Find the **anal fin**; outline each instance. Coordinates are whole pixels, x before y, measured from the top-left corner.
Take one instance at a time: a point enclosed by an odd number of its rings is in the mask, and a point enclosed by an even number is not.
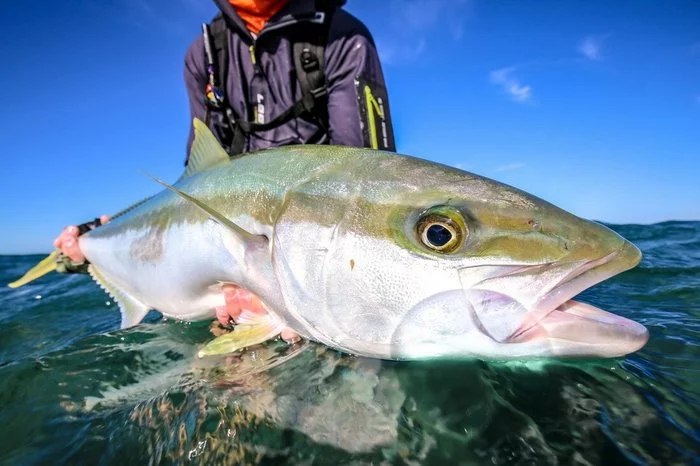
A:
[[[119,306],[121,313],[121,327],[122,329],[134,326],[141,322],[151,308],[142,303],[110,282],[93,264],[89,264],[88,271],[91,276],[98,284],[102,288],[108,293]]]

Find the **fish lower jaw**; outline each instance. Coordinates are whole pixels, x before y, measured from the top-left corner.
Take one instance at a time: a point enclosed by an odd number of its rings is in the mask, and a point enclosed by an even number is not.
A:
[[[550,312],[537,322],[513,334],[506,343],[514,345],[535,345],[546,348],[548,355],[568,357],[618,357],[640,350],[649,340],[649,332],[643,325],[621,316],[608,312],[585,303],[569,300]]]
[[[616,357],[637,351],[645,345],[649,337],[647,329],[641,324],[595,307],[571,299],[583,291],[636,265],[641,257],[637,249],[630,243],[625,243],[621,248],[598,259],[586,263],[567,277],[533,307],[526,315],[518,328],[503,343],[514,345],[531,345],[536,344],[545,349],[548,355],[558,356],[605,357]]]

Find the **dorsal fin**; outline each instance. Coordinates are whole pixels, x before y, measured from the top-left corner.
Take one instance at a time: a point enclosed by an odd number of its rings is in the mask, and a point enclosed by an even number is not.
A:
[[[216,138],[204,122],[195,117],[193,121],[194,131],[194,139],[192,144],[187,166],[183,177],[187,177],[205,170],[219,164],[230,161],[229,157]]]

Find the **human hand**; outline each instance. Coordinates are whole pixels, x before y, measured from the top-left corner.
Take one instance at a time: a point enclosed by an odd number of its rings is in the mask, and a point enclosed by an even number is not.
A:
[[[61,234],[54,240],[54,246],[65,256],[69,257],[74,263],[81,263],[85,261],[85,257],[79,247],[79,243],[78,239],[79,233],[79,227],[72,225],[65,228]],[[104,224],[108,222],[110,218],[106,215],[102,215],[100,218],[101,223]]]
[[[247,290],[231,284],[227,284],[222,287],[225,301],[225,305],[216,308],[216,315],[218,322],[225,326],[228,326],[237,321],[243,310],[247,310],[252,313],[261,315],[267,312],[260,300],[256,295]],[[299,335],[290,329],[284,329],[280,335],[282,339],[289,343],[294,343],[300,339]]]

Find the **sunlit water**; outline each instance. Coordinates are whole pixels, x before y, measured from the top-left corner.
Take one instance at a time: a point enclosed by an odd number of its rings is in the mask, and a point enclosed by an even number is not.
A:
[[[645,258],[640,266],[579,295],[579,299],[641,322],[650,330],[651,340],[642,351],[621,359],[580,362],[518,363],[500,364],[477,361],[442,363],[398,363],[350,357],[309,342],[292,346],[276,341],[238,355],[200,360],[195,356],[199,347],[212,338],[209,325],[165,321],[153,312],[141,326],[118,332],[118,309],[87,276],[53,274],[18,290],[0,288],[0,464],[421,464],[661,464],[699,464],[700,446],[700,222],[673,222],[649,226],[613,226],[642,249]],[[18,277],[41,256],[0,256],[0,282],[6,283]]]

